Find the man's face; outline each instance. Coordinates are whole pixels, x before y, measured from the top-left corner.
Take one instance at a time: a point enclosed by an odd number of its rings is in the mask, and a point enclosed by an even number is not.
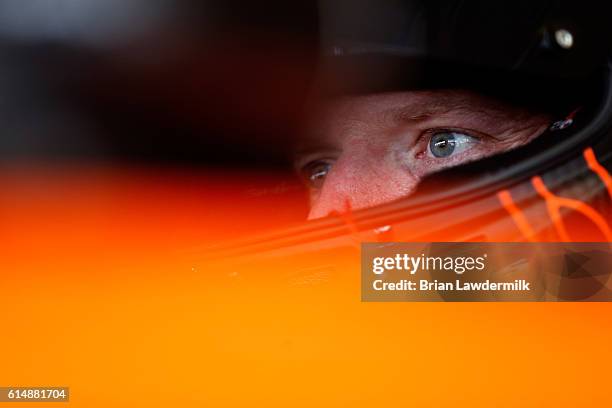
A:
[[[318,113],[311,130],[301,144],[295,165],[309,186],[311,206],[309,219],[324,217],[334,212],[369,207],[410,195],[423,177],[439,170],[512,149],[527,143],[544,131],[551,119],[546,115],[532,113],[471,92],[463,91],[419,91],[348,97],[331,103]]]

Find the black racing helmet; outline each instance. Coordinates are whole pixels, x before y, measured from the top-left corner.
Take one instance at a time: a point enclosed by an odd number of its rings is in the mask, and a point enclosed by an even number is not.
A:
[[[320,1],[320,44],[322,53],[316,83],[317,95],[322,98],[350,95],[418,89],[470,89],[554,116],[546,132],[527,145],[510,151],[435,173],[424,179],[411,196],[372,208],[338,214],[243,242],[238,253],[292,248],[298,252],[353,245],[358,241],[612,241],[612,133],[612,27],[609,23],[612,7],[605,2],[544,1],[372,0]]]
[[[554,116],[547,132],[527,146],[434,174],[424,180],[413,196],[389,205],[352,214],[356,224],[389,217],[383,225],[405,224],[406,228],[396,232],[395,240],[460,240],[473,239],[496,240],[612,240],[609,222],[612,193],[609,175],[612,164],[612,105],[610,59],[612,55],[612,27],[608,22],[612,9],[606,2],[580,3],[569,1],[457,1],[443,0],[347,1],[321,2],[321,46],[323,51],[320,90],[328,96],[419,89],[454,88],[469,89]],[[512,219],[512,224],[496,221],[497,217]]]

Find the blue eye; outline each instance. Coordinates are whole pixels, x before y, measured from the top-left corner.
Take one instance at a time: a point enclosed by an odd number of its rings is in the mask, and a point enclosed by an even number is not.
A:
[[[308,186],[309,187],[314,189],[318,189],[322,188],[323,183],[333,164],[326,161],[318,160],[310,163],[305,166],[301,171],[303,178]]]
[[[454,132],[444,131],[433,134],[430,140],[428,148],[428,153],[435,158],[447,158],[454,154],[462,152],[471,148],[473,144],[478,142],[477,138],[462,133]]]

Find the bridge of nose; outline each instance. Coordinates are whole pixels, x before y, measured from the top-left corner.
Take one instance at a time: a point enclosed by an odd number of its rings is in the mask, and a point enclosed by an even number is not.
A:
[[[309,218],[318,218],[330,215],[333,211],[344,212],[348,203],[352,209],[361,209],[392,201],[410,194],[416,187],[418,181],[397,158],[390,150],[389,145],[383,146],[373,143],[355,142],[345,149],[332,168],[326,178],[320,194],[312,206]]]

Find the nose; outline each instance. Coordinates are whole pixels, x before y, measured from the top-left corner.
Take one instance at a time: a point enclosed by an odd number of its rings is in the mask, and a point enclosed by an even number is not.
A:
[[[418,179],[403,166],[395,161],[391,155],[385,152],[367,149],[360,151],[346,151],[340,156],[327,175],[322,188],[318,196],[312,204],[308,219],[314,219],[324,217],[336,212],[340,213],[346,211],[348,207],[352,209],[361,209],[393,201],[411,194],[417,186]]]

